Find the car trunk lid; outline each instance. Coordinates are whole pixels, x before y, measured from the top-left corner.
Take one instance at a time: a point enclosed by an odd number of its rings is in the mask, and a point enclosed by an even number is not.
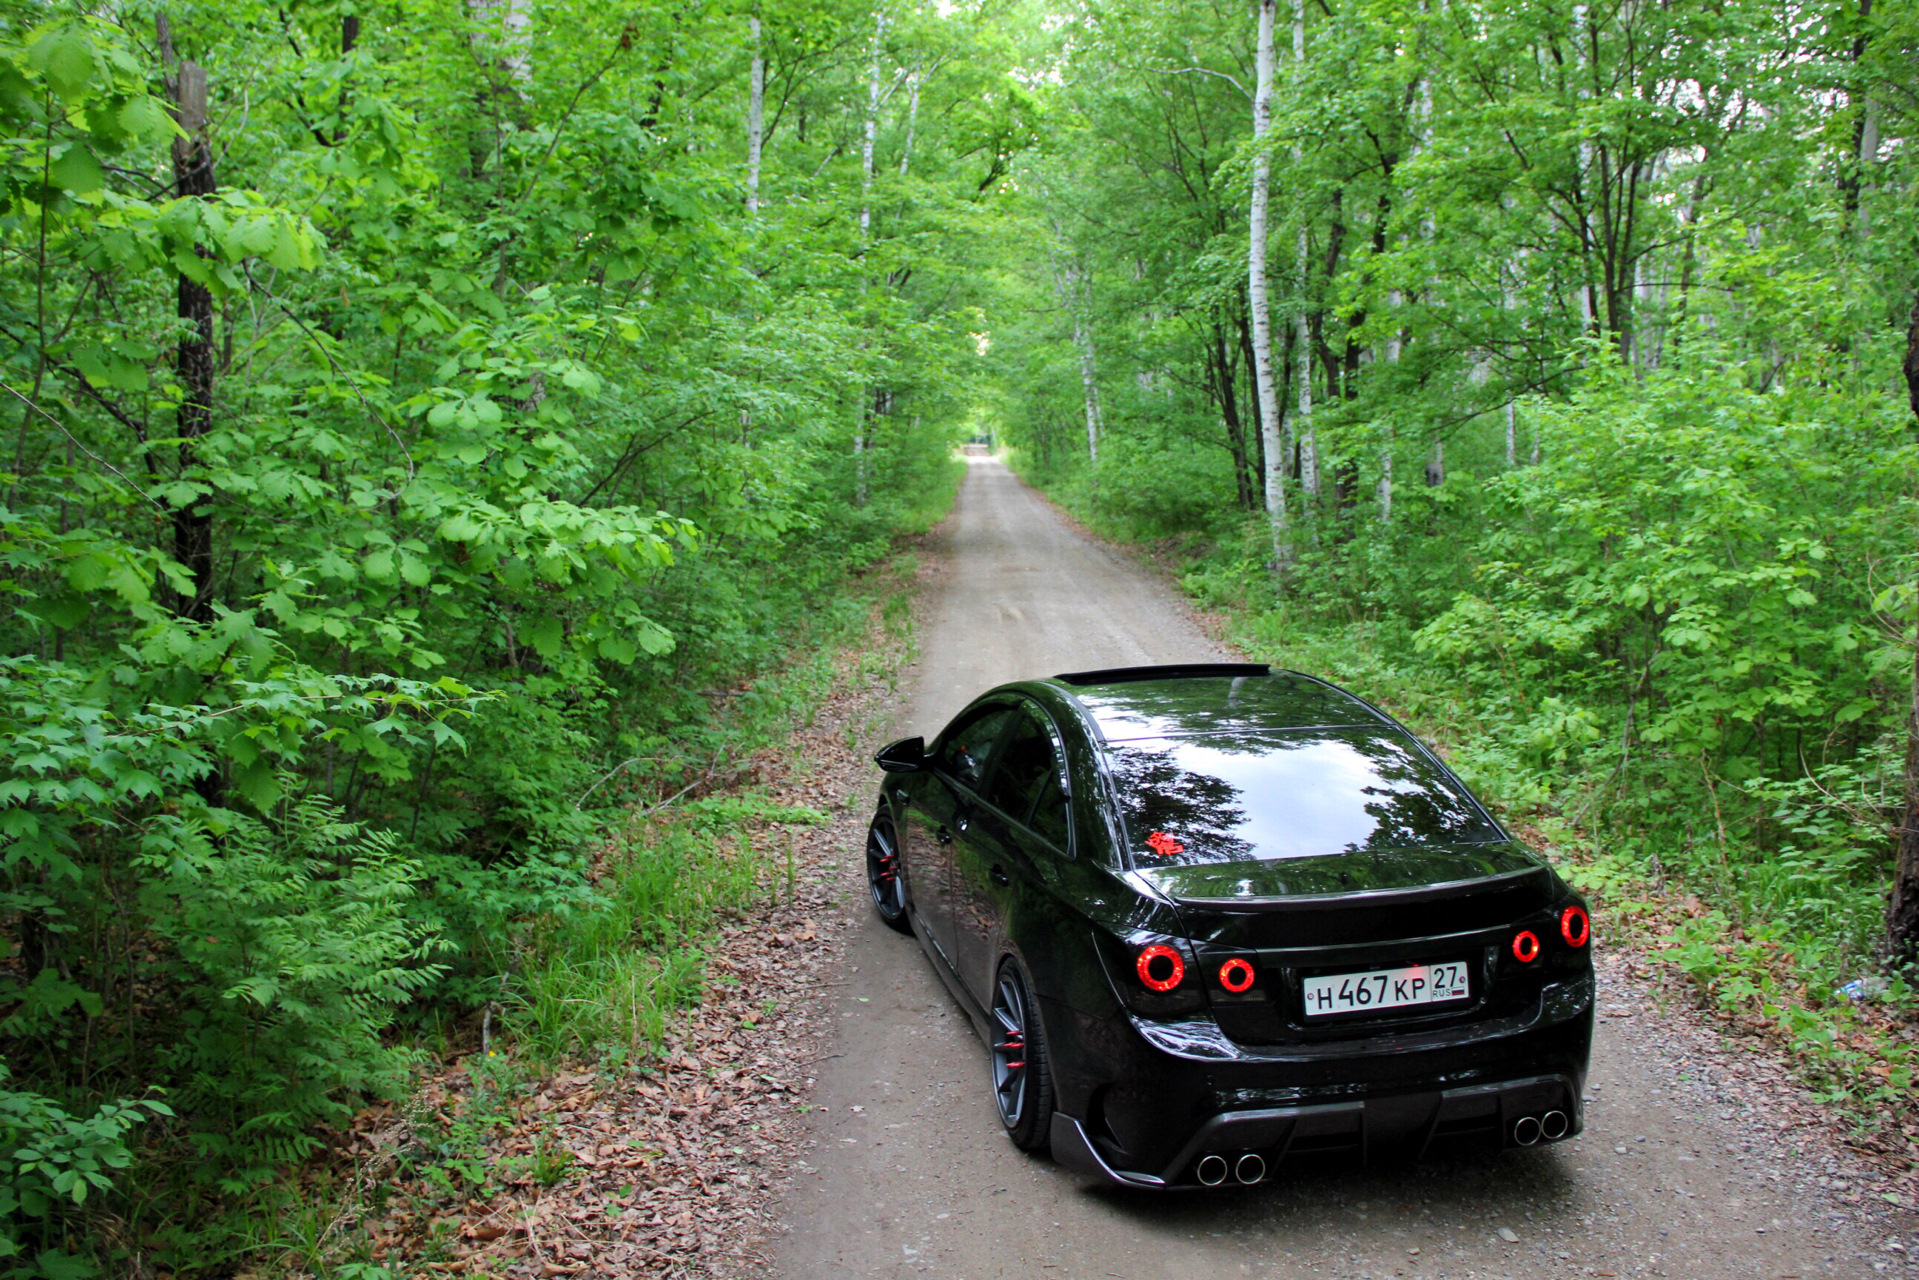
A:
[[[1177,906],[1191,937],[1225,946],[1282,949],[1363,944],[1460,933],[1512,922],[1549,904],[1552,875],[1543,862],[1517,842],[1501,841],[1449,847],[1360,851],[1308,858],[1140,868],[1141,878]]]

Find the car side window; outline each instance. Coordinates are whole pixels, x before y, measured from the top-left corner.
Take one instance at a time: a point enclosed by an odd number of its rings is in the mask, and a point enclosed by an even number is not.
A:
[[[1022,707],[1016,724],[1007,734],[986,798],[1015,820],[1024,822],[1063,850],[1067,848],[1065,800],[1060,781],[1060,757],[1052,728],[1038,712],[1029,707]]]
[[[935,767],[968,789],[978,791],[986,778],[997,751],[1002,732],[1015,713],[1011,708],[994,708],[946,732],[937,753]]]
[[[1027,824],[1032,830],[1050,842],[1063,852],[1070,852],[1070,823],[1067,799],[1055,770],[1038,797],[1035,807]]]

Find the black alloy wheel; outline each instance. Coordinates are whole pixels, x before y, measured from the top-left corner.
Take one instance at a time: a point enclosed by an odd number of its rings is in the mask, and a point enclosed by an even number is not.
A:
[[[911,928],[907,913],[904,882],[902,878],[897,837],[891,819],[882,814],[875,817],[869,828],[866,846],[867,873],[872,900],[881,920],[896,931],[909,932]]]
[[[1014,1144],[1025,1151],[1040,1151],[1048,1145],[1054,1100],[1045,1043],[1030,990],[1018,961],[1008,957],[1000,967],[992,1011],[991,1028],[994,1037],[991,1047],[992,1076],[999,1116]]]

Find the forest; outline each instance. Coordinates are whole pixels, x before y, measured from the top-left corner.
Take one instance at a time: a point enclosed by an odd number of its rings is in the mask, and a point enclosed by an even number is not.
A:
[[[1428,731],[1521,831],[1577,863],[1574,875],[1730,1020],[1787,1053],[1819,1093],[1907,1160],[1919,1152],[1908,1116],[1919,1046],[1913,1024],[1919,913],[1919,755],[1914,746],[1915,429],[1919,427],[1919,241],[1910,140],[1919,104],[1919,17],[1902,3],[1402,3],[1090,6],[1062,26],[1044,143],[1021,176],[1050,232],[1049,256],[1015,273],[1028,305],[994,330],[996,411],[1023,474],[1105,533],[1153,548],[1252,656],[1346,680]]]
[[[1103,533],[1160,554],[1250,655],[1346,680],[1440,739],[1462,773],[1725,1009],[1767,1029],[1834,1105],[1883,1114],[1913,1088],[1919,911],[1919,759],[1913,752],[1919,223],[1910,139],[1919,101],[1919,17],[1908,0],[1296,0],[587,5],[574,0],[77,5],[0,0],[0,405],[14,437],[0,460],[0,728],[0,1265],[19,1278],[124,1274],[150,1254],[171,1274],[233,1274],[337,1126],[475,1029],[594,1059],[593,1023],[553,1023],[551,986],[583,939],[654,890],[635,944],[662,956],[698,937],[712,904],[684,887],[719,866],[699,847],[608,879],[590,855],[624,814],[731,775],[747,731],[788,713],[765,679],[865,616],[861,581],[951,502],[959,440],[988,432],[1026,479]]]

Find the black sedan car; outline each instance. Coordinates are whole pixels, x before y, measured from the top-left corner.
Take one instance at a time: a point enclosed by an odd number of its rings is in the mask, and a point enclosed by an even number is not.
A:
[[[1313,677],[1248,664],[1102,670],[1003,686],[975,700],[930,744],[907,738],[876,756],[886,773],[866,852],[873,903],[885,922],[912,932],[987,1041],[1000,1119],[1015,1143],[1106,1182],[1150,1188],[1258,1182],[1289,1156],[1346,1151],[1368,1159],[1461,1139],[1524,1147],[1578,1133],[1593,1026],[1594,986],[1587,905],[1541,858],[1508,835],[1438,758],[1400,724],[1362,700]]]

